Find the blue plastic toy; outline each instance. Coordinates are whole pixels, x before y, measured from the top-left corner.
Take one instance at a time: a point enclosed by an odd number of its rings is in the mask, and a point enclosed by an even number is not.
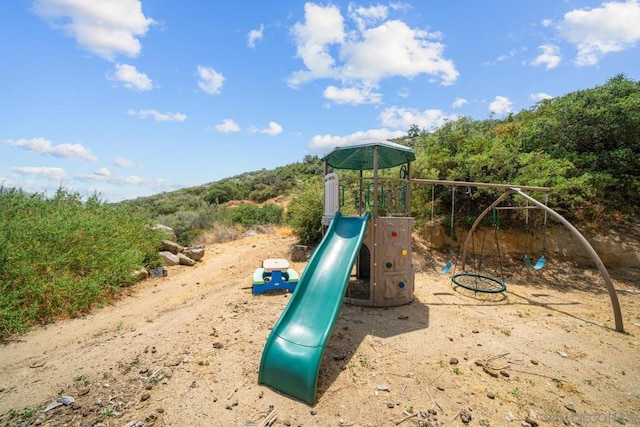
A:
[[[271,290],[286,290],[290,292],[294,292],[299,280],[299,275],[294,269],[290,268],[287,260],[283,259],[268,259],[263,261],[263,267],[256,269],[253,275],[253,281],[252,294],[261,294]]]

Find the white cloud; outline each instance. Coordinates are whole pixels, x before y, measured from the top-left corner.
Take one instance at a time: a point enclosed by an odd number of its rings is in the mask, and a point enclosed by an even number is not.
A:
[[[210,67],[198,66],[197,69],[197,73],[199,78],[198,83],[198,87],[204,92],[210,94],[219,94],[223,85],[225,78],[222,74],[218,72],[214,69]]]
[[[538,49],[542,51],[531,64],[535,66],[540,65],[545,65],[545,69],[549,70],[554,68],[558,66],[562,58],[559,53],[560,50],[558,46],[551,44],[540,45]]]
[[[241,131],[239,126],[234,120],[230,119],[224,119],[221,123],[214,126],[214,129],[219,132],[224,133],[228,133]]]
[[[358,88],[354,87],[344,88],[338,88],[332,85],[330,85],[324,90],[323,95],[325,98],[338,104],[376,104],[381,102],[382,95],[379,93],[372,92],[372,88]]]
[[[468,101],[465,99],[460,97],[456,97],[452,104],[453,109],[454,108],[460,108],[466,104],[468,104]]]
[[[371,6],[367,8],[350,3],[348,7],[349,16],[356,24],[360,32],[363,31],[369,26],[382,21],[388,17],[388,7],[383,5]]]
[[[114,158],[113,164],[118,167],[123,168],[130,168],[134,166],[134,164],[131,160],[124,158],[119,157],[115,159]]]
[[[162,113],[154,109],[136,110],[129,109],[126,114],[137,117],[141,119],[145,119],[151,117],[157,121],[173,121],[182,122],[186,120],[187,116],[181,113],[170,113],[168,112]]]
[[[289,81],[294,86],[319,78],[328,77],[338,77],[339,75],[333,68],[335,62],[329,51],[329,46],[333,44],[340,44],[344,42],[345,35],[344,30],[344,20],[337,6],[331,6],[324,7],[308,2],[305,6],[305,24],[296,23],[292,29],[297,47],[297,56],[301,59],[309,71],[296,71]]]
[[[294,39],[297,46],[297,55],[303,62],[306,68],[295,72],[290,76],[288,83],[295,87],[314,80],[327,78],[341,81],[345,87],[357,87],[365,89],[375,88],[382,79],[398,76],[408,78],[413,78],[423,74],[439,78],[442,84],[446,85],[454,83],[459,74],[453,62],[444,58],[444,45],[439,42],[441,35],[436,32],[410,28],[406,23],[398,20],[387,20],[377,25],[379,21],[387,19],[388,8],[381,6],[365,8],[349,6],[349,16],[355,23],[355,28],[346,28],[345,19],[338,8],[332,5],[324,7],[310,2],[305,4],[305,20],[295,24],[293,31]]]
[[[280,134],[283,130],[282,126],[275,122],[271,121],[272,122],[269,122],[268,128],[262,130],[259,132],[273,136]]]
[[[359,143],[368,140],[387,140],[406,136],[406,131],[382,129],[372,129],[365,131],[359,131],[346,136],[320,135],[314,136],[311,140],[309,146],[311,151],[321,153],[330,151],[337,147]]]
[[[561,34],[568,42],[576,45],[577,51],[575,62],[579,66],[594,65],[605,55],[612,52],[619,52],[633,47],[640,38],[640,2],[636,0],[628,0],[624,2],[611,1],[603,3],[599,8],[574,10],[565,14],[558,27]]]
[[[456,119],[458,115],[446,115],[440,110],[429,110],[419,111],[415,109],[396,107],[395,106],[386,109],[380,113],[379,118],[383,126],[405,130],[405,134],[412,125],[417,125],[422,129],[430,130],[439,127],[447,121]]]
[[[248,47],[252,48],[256,47],[255,46],[256,41],[260,40],[263,38],[264,26],[265,25],[261,24],[259,29],[255,29],[250,31],[247,37],[248,42],[247,40]]]
[[[152,80],[145,74],[138,71],[135,66],[124,64],[116,64],[115,69],[115,73],[109,76],[110,80],[122,83],[124,87],[137,91],[145,91],[153,88]]]
[[[94,172],[94,174],[101,176],[107,177],[111,175],[111,171],[107,168],[105,167],[101,167]]]
[[[143,184],[148,183],[148,181],[140,177],[134,175],[128,176],[116,176],[109,174],[102,174],[99,170],[91,174],[84,174],[76,175],[75,178],[81,181],[90,181],[107,183],[117,185],[139,185]]]
[[[32,152],[43,154],[49,154],[56,157],[70,159],[76,158],[92,162],[96,162],[97,158],[92,154],[90,150],[86,148],[81,144],[66,144],[54,145],[47,139],[39,137],[40,138],[9,140],[5,141],[8,145],[20,147]]]
[[[66,178],[67,174],[65,170],[61,168],[55,167],[41,167],[23,166],[21,167],[13,167],[12,170],[14,172],[23,175],[35,175],[39,177],[43,177],[50,180],[54,180],[58,181]]]
[[[107,1],[85,0],[35,0],[34,11],[42,18],[48,21],[55,28],[61,29],[68,35],[74,38],[81,47],[110,61],[114,60],[117,55],[124,55],[130,57],[135,57],[140,53],[141,45],[139,38],[146,34],[150,26],[155,23],[153,19],[147,17],[143,14],[141,0],[111,0]]]
[[[553,21],[549,19],[545,19],[541,21],[541,25],[544,27],[549,27],[553,25]]]
[[[541,92],[539,93],[534,93],[530,94],[529,98],[534,102],[538,102],[545,99],[553,99],[554,97],[548,94]]]
[[[489,112],[496,114],[505,114],[509,113],[513,111],[513,105],[511,101],[507,98],[502,96],[496,96],[493,102],[490,103],[489,108]]]

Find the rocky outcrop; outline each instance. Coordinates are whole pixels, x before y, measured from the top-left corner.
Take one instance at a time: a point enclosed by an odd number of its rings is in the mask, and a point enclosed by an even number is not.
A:
[[[177,243],[177,239],[174,230],[167,226],[159,224],[152,229],[162,231],[166,237],[161,243],[159,249],[159,255],[164,264],[162,267],[150,269],[141,268],[132,273],[137,280],[143,280],[149,277],[164,277],[168,275],[168,271],[167,266],[174,266],[178,265],[189,266],[193,266],[204,257],[205,249],[204,245],[200,245],[189,247],[185,247]]]

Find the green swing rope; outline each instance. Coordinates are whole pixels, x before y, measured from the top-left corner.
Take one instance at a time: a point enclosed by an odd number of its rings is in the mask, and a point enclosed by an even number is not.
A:
[[[455,216],[454,218],[455,208],[455,191],[456,187],[452,185],[452,203],[451,208],[450,231],[450,238],[453,239],[454,237],[454,222]],[[452,261],[452,251],[451,244],[448,244],[448,261],[445,265],[439,272],[439,274],[445,274],[449,272],[453,264]]]
[[[526,232],[525,241],[525,249],[524,262],[527,267],[531,269],[538,270],[542,269],[546,263],[546,240],[547,218],[547,210],[544,211],[543,229],[542,242],[542,255],[537,261],[535,265],[532,262],[528,255],[529,247],[529,229],[528,200],[527,202],[525,214],[525,228]],[[548,204],[548,195],[545,194],[545,205]]]

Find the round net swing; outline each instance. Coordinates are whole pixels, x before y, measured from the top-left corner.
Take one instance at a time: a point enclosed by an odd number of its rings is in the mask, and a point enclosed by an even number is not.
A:
[[[499,293],[505,291],[506,287],[503,281],[494,277],[476,273],[462,272],[464,273],[457,273],[452,276],[452,281],[457,285],[475,292],[492,293]]]
[[[482,236],[482,245],[480,257],[480,261],[476,264],[475,272],[468,272],[454,273],[452,276],[452,282],[458,286],[476,292],[494,294],[503,292],[507,289],[503,280],[497,278],[487,274],[482,274],[478,272],[482,267],[482,261],[484,253],[484,248],[486,232]],[[500,275],[503,276],[502,271],[502,265],[497,232],[499,225],[496,208],[493,210],[492,227],[493,227],[499,266],[500,266]],[[475,253],[475,248],[473,252]]]

